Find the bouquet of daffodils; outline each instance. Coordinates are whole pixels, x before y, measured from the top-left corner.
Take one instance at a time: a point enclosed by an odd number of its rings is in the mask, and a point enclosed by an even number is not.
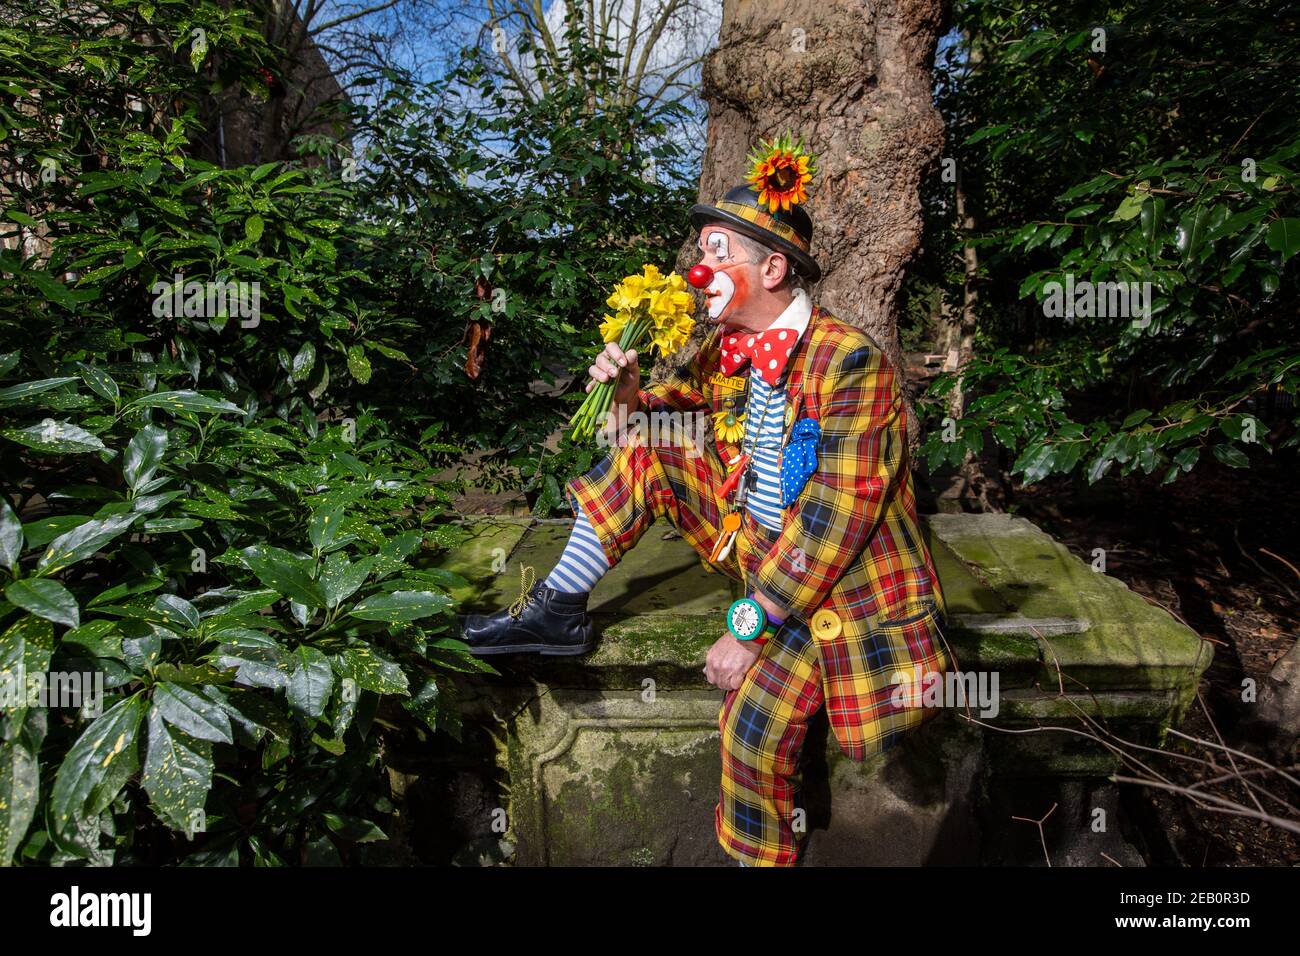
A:
[[[694,325],[692,316],[694,300],[683,278],[675,272],[663,277],[655,265],[646,265],[642,273],[628,276],[621,281],[606,302],[615,314],[606,314],[600,328],[604,342],[617,341],[623,351],[643,349],[647,341],[665,357],[684,347]],[[572,441],[594,437],[599,423],[603,423],[611,405],[617,379],[595,385],[570,421]]]

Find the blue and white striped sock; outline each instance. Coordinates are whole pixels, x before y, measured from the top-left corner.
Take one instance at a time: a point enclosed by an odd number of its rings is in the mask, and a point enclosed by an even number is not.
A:
[[[546,586],[565,593],[589,593],[610,567],[609,561],[589,520],[579,506],[572,533],[558,562],[545,581]]]

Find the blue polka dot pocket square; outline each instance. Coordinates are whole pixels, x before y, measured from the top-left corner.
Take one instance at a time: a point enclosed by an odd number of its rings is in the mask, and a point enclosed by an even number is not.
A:
[[[806,483],[818,466],[817,449],[820,439],[820,427],[818,421],[812,418],[802,418],[794,424],[789,442],[784,449],[780,471],[781,507],[786,509],[796,500]]]

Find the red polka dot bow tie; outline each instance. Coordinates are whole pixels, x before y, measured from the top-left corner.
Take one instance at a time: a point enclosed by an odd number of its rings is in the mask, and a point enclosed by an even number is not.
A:
[[[798,331],[791,329],[770,329],[761,333],[752,333],[741,331],[725,334],[721,342],[721,370],[730,377],[751,361],[768,384],[774,386],[779,382],[798,338]]]

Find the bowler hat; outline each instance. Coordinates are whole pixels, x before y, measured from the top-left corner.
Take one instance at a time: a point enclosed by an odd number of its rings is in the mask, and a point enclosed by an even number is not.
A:
[[[760,205],[758,193],[748,185],[739,185],[730,189],[717,205],[697,204],[690,209],[690,219],[693,226],[699,230],[709,223],[719,223],[751,237],[784,254],[792,261],[795,270],[812,283],[821,277],[821,269],[809,253],[812,236],[812,221],[806,211],[798,204],[772,212]]]

